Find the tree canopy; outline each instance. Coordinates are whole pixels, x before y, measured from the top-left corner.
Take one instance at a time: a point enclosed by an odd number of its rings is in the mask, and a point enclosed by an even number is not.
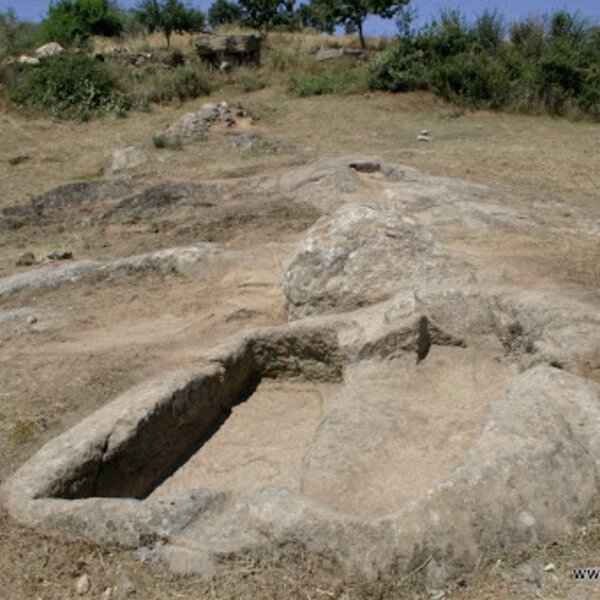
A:
[[[366,48],[363,29],[364,22],[368,16],[373,15],[389,20],[399,13],[409,0],[392,1],[388,0],[311,0],[311,5],[315,15],[323,22],[332,22],[350,29],[357,28],[362,47]]]
[[[23,22],[18,19],[15,10],[11,8],[5,11],[0,11],[0,58],[19,54],[34,48],[38,44],[40,36],[39,26],[33,23]]]
[[[315,12],[314,7],[310,4],[300,4],[297,10],[298,19],[301,27],[308,27],[324,33],[333,33],[335,29],[335,23],[331,16],[319,14]]]
[[[208,22],[213,29],[223,25],[233,24],[239,22],[242,18],[242,10],[237,3],[226,0],[215,0],[209,9],[208,14]]]
[[[43,40],[56,42],[69,46],[78,40],[84,40],[93,35],[100,35],[109,37],[119,35],[123,29],[123,21],[116,3],[110,0],[61,0],[50,5],[48,12],[48,16],[41,25]]]
[[[205,20],[204,13],[196,9],[186,6],[179,0],[143,0],[137,8],[137,12],[140,20],[151,32],[161,30],[164,34],[169,48],[171,37],[174,32],[180,33],[201,31],[205,26]]]
[[[238,0],[242,11],[242,20],[249,26],[258,29],[268,30],[275,24],[288,21],[294,14],[294,0]]]

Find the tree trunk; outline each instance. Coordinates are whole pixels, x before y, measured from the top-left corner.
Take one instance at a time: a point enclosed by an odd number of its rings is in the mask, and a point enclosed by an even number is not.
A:
[[[361,47],[364,50],[366,50],[366,42],[364,37],[363,28],[363,22],[362,20],[358,22],[357,23],[357,28],[358,30]]]

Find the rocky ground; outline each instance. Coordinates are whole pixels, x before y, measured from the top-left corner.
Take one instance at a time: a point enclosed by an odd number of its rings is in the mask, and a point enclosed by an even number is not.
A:
[[[4,481],[43,444],[133,386],[173,369],[198,367],[202,353],[232,334],[312,315],[333,315],[383,302],[385,327],[404,318],[403,294],[419,291],[433,321],[445,324],[444,335],[420,364],[407,360],[394,341],[357,320],[360,334],[350,328],[344,335],[349,348],[360,338],[367,350],[345,381],[353,393],[336,402],[339,384],[300,381],[264,382],[250,402],[240,408],[182,476],[184,483],[197,476],[221,487],[234,472],[234,488],[242,493],[259,484],[280,483],[362,517],[383,516],[448,476],[477,439],[490,457],[500,446],[491,438],[479,440],[491,407],[513,375],[537,364],[600,382],[597,255],[600,220],[588,204],[502,185],[489,186],[430,176],[390,162],[323,149],[282,141],[276,123],[208,133],[209,141],[190,142],[184,159],[191,162],[198,143],[228,145],[248,128],[257,136],[244,138],[245,152],[256,152],[238,172],[219,177],[211,164],[203,177],[167,177],[155,155],[111,176],[53,188],[30,199],[11,191],[0,212],[0,368],[3,376],[0,404],[0,478]],[[391,570],[372,582],[359,573],[345,573],[299,548],[282,546],[274,553],[230,554],[213,580],[171,574],[159,564],[143,564],[135,553],[108,546],[47,536],[17,524],[2,512],[0,575],[6,597],[274,597],[506,597],[510,595],[581,598],[598,592],[596,585],[570,581],[570,568],[600,564],[593,483],[595,446],[587,432],[561,436],[562,428],[574,428],[569,410],[561,408],[565,416],[548,435],[573,462],[556,464],[571,478],[552,477],[552,463],[538,472],[549,479],[542,493],[559,497],[564,522],[521,544],[490,545],[467,575],[439,585],[424,577],[433,566],[429,557],[400,573]],[[530,396],[519,385],[542,389],[557,376],[554,371],[517,384],[496,415],[511,446],[528,436],[540,440],[551,428],[533,428],[538,408],[512,408]],[[386,399],[398,389],[405,390],[404,422],[397,421],[397,405],[381,406],[382,413],[362,414],[361,398],[369,394]],[[259,438],[271,438],[293,422],[299,426],[275,448],[262,448]],[[524,491],[537,463],[533,457],[516,479]],[[349,471],[357,444],[369,471]],[[307,446],[313,475],[300,480],[297,476]],[[342,450],[336,464],[327,449],[336,438]],[[458,290],[464,295],[439,302],[430,299]],[[567,481],[578,502],[557,490]],[[291,413],[274,410],[287,400],[295,403]],[[375,436],[387,441],[379,448],[364,442]],[[242,452],[234,447],[241,434],[249,445]],[[329,420],[315,439],[315,429],[326,414]],[[591,423],[594,399],[584,408]],[[512,431],[516,415],[525,432]],[[398,434],[410,445],[392,443]],[[581,379],[560,384],[577,388]],[[557,407],[564,401],[548,392]]]

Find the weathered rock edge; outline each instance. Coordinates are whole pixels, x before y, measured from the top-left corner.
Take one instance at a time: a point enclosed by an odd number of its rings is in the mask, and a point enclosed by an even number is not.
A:
[[[197,489],[159,500],[146,498],[155,486],[199,447],[198,429],[207,434],[225,418],[232,405],[250,396],[261,377],[302,376],[318,380],[340,380],[346,363],[364,359],[381,359],[408,351],[423,361],[431,344],[489,344],[525,367],[544,361],[543,342],[547,329],[552,340],[558,335],[542,311],[535,328],[536,336],[517,352],[515,344],[506,344],[507,335],[515,339],[514,323],[505,319],[523,299],[504,299],[505,305],[476,293],[462,295],[457,304],[446,294],[407,296],[344,316],[319,317],[235,336],[202,356],[199,370],[173,372],[130,390],[45,446],[2,486],[1,494],[13,519],[52,533],[113,543],[132,548],[151,547],[154,554],[180,570],[210,573],[221,556],[258,548],[268,552],[289,543],[371,577],[384,570],[407,572],[427,562],[426,575],[436,581],[457,577],[473,569],[483,555],[552,540],[571,531],[598,509],[600,443],[594,434],[600,425],[600,396],[596,384],[565,371],[542,364],[526,370],[512,381],[504,395],[494,403],[481,435],[450,475],[399,512],[374,520],[362,520],[281,488],[267,487],[236,499],[225,490]],[[178,534],[190,526],[201,531],[195,544],[178,545]],[[467,312],[454,310],[470,302]],[[466,332],[459,338],[452,331]]]
[[[237,257],[237,253],[225,250],[222,246],[211,243],[205,243],[192,246],[170,248],[110,261],[83,260],[57,266],[41,267],[0,279],[0,299],[21,292],[32,292],[55,288],[65,284],[87,281],[97,281],[116,276],[129,276],[141,273],[153,272],[162,274],[173,273],[184,275],[193,275],[202,265],[206,266],[216,259]]]

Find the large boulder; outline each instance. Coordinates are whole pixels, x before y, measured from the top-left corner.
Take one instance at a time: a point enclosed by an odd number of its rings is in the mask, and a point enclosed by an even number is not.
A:
[[[200,111],[186,113],[168,128],[166,133],[169,135],[179,136],[188,140],[204,140],[210,128],[216,125],[224,125],[227,127],[232,127],[237,123],[226,101],[219,104],[206,104],[202,106]]]
[[[249,34],[227,35],[221,35],[209,33],[203,33],[196,38],[195,43],[199,56],[203,59],[217,66],[226,63],[234,65],[239,65],[251,63],[258,65],[260,63],[261,47],[262,40],[260,36]]]
[[[321,62],[338,59],[347,56],[360,56],[362,51],[348,48],[321,48],[315,55],[314,57],[316,61]]]
[[[598,466],[600,462],[600,447],[596,433],[600,422],[600,399],[598,386],[590,381],[555,368],[535,367],[513,379],[503,396],[493,404],[480,436],[447,479],[432,487],[421,499],[380,523],[401,532],[403,546],[434,557],[426,568],[429,579],[443,580],[474,569],[483,556],[549,542],[572,533],[598,510]]]
[[[329,216],[323,217],[310,229],[283,273],[282,286],[287,299],[290,316],[297,317],[352,309],[385,300],[400,290],[469,278],[468,271],[448,254],[423,227],[407,216],[401,207],[379,204],[347,204]]]

